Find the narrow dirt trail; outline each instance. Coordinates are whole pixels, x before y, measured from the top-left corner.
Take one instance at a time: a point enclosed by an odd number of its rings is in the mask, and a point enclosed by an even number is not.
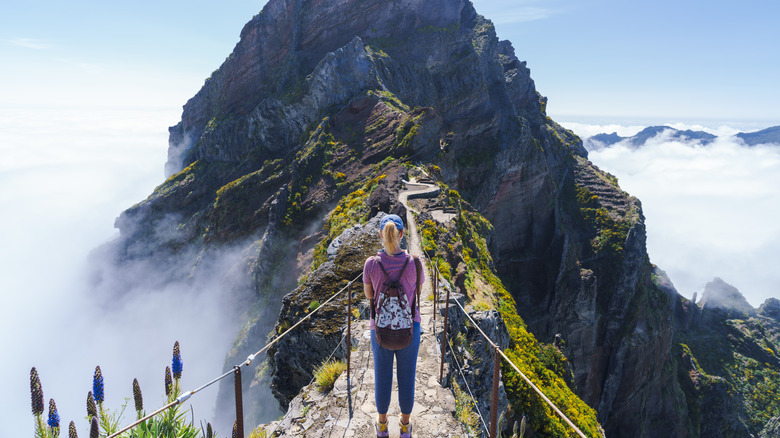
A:
[[[352,336],[358,338],[357,349],[352,352],[351,375],[348,382],[345,372],[338,378],[332,390],[326,394],[321,394],[314,385],[306,386],[291,403],[286,417],[279,422],[270,423],[266,428],[269,432],[276,429],[274,436],[305,437],[375,437],[373,422],[375,417],[373,358],[371,353],[369,324],[367,320],[362,320],[352,325]],[[444,388],[439,385],[440,349],[434,334],[432,285],[426,264],[426,280],[422,287],[420,308],[422,332],[417,368],[415,391],[415,406],[412,413],[413,433],[415,437],[439,438],[468,437],[465,428],[454,416],[455,398],[450,388]],[[405,190],[400,193],[399,199],[407,208],[407,245],[410,252],[419,256],[423,255],[412,210],[407,201],[409,195],[438,190],[436,185],[410,182]],[[399,438],[398,424],[400,415],[397,400],[397,384],[395,380],[389,415],[391,438]]]

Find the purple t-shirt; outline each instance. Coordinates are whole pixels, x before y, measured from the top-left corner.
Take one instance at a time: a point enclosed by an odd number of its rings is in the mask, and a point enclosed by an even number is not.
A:
[[[391,281],[396,279],[403,266],[408,256],[409,261],[400,280],[401,285],[407,296],[408,302],[411,303],[415,293],[417,277],[416,266],[411,255],[408,255],[405,251],[401,254],[391,256],[380,250],[377,256],[373,256],[368,258],[365,263],[363,273],[363,283],[372,285],[374,292],[374,298],[376,299],[379,291],[386,279],[384,274],[376,259],[378,256],[387,273]],[[414,321],[417,322],[421,321],[418,309],[415,309],[415,314]],[[420,284],[422,285],[425,280],[425,275],[424,270],[420,274]],[[374,319],[370,319],[370,329],[375,329],[375,324]]]

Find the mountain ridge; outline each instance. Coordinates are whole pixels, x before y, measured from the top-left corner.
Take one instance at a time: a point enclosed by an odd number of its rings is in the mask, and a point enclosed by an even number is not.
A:
[[[617,132],[596,134],[585,139],[584,144],[585,148],[590,151],[606,148],[621,143],[634,149],[644,147],[650,139],[656,138],[660,135],[664,135],[664,139],[683,142],[691,142],[706,146],[711,144],[720,137],[709,132],[689,130],[680,130],[664,125],[659,126],[650,126],[643,129],[635,135],[624,137],[617,134]],[[762,144],[780,144],[780,125],[753,132],[741,132],[729,137],[737,138],[744,145],[750,147]]]

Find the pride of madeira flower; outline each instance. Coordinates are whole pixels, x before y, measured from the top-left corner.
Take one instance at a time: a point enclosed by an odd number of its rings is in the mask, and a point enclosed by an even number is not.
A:
[[[180,350],[179,342],[176,341],[173,348],[172,369],[174,379],[180,379],[182,373],[183,365],[181,357]]]
[[[43,414],[44,408],[44,400],[42,388],[39,376],[36,368],[34,366],[30,372],[30,379],[31,401],[32,411],[33,415],[38,416]]]
[[[172,392],[172,384],[171,371],[170,367],[166,366],[165,373],[165,392],[166,396],[170,397]]]
[[[97,417],[92,417],[90,431],[90,438],[99,438],[99,429],[100,429]]]
[[[59,432],[60,418],[56,406],[54,399],[50,399],[49,404],[49,411],[47,424],[51,429],[54,435],[55,436],[59,436]]]
[[[93,396],[96,402],[99,406],[104,400],[104,383],[102,374],[100,366],[96,366],[95,371],[93,377]]]
[[[90,390],[87,395],[86,408],[87,406],[87,417],[91,419],[92,418],[97,416],[97,410],[92,392]]]
[[[135,409],[138,414],[139,418],[142,416],[143,406],[143,402],[142,393],[137,378],[134,378],[133,383],[133,395],[134,399]]]
[[[69,433],[68,437],[71,438],[78,438],[75,424],[72,420],[69,425]]]

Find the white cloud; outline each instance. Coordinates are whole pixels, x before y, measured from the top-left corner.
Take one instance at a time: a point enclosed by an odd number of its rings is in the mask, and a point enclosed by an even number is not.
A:
[[[37,50],[47,50],[55,47],[50,43],[44,40],[29,38],[22,38],[18,37],[10,39],[6,40],[6,42],[14,46],[30,49]]]
[[[596,165],[618,177],[622,188],[642,201],[648,232],[648,251],[652,262],[668,272],[680,293],[689,297],[717,275],[739,289],[756,308],[768,297],[780,297],[780,272],[776,268],[780,263],[780,147],[743,147],[732,137],[722,137],[707,147],[673,141],[663,134],[647,142],[644,147],[634,150],[619,144],[611,148],[590,152],[589,157]],[[734,132],[728,127],[711,128],[678,124],[677,129],[696,129],[729,135]],[[576,127],[580,132],[596,130],[601,127]]]
[[[619,136],[624,137],[632,136],[646,127],[642,125],[631,125],[627,126],[615,124],[604,124],[602,125],[576,122],[558,122],[568,129],[569,129],[582,138],[583,140],[594,135],[602,133],[617,133]]]
[[[170,363],[172,344],[180,340],[185,367],[182,384],[190,390],[220,374],[225,356],[238,330],[220,309],[222,296],[212,293],[220,276],[194,290],[174,285],[154,291],[138,291],[110,310],[94,296],[86,277],[88,252],[117,235],[112,223],[121,211],[146,197],[163,178],[163,165],[166,158],[167,128],[178,111],[36,110],[0,110],[0,287],[0,308],[5,310],[0,322],[0,340],[4,360],[0,362],[0,383],[7,401],[2,411],[11,421],[0,421],[0,436],[29,436],[33,426],[29,405],[29,370],[35,365],[41,374],[45,398],[55,398],[64,425],[73,420],[85,436],[84,405],[95,365],[101,365],[106,381],[106,402],[111,409],[118,408],[131,393],[132,378],[139,378],[148,412],[162,404],[164,366]],[[210,419],[217,390],[215,386],[192,398],[196,419]],[[217,259],[230,263],[229,253]],[[125,422],[133,416],[125,412]]]

